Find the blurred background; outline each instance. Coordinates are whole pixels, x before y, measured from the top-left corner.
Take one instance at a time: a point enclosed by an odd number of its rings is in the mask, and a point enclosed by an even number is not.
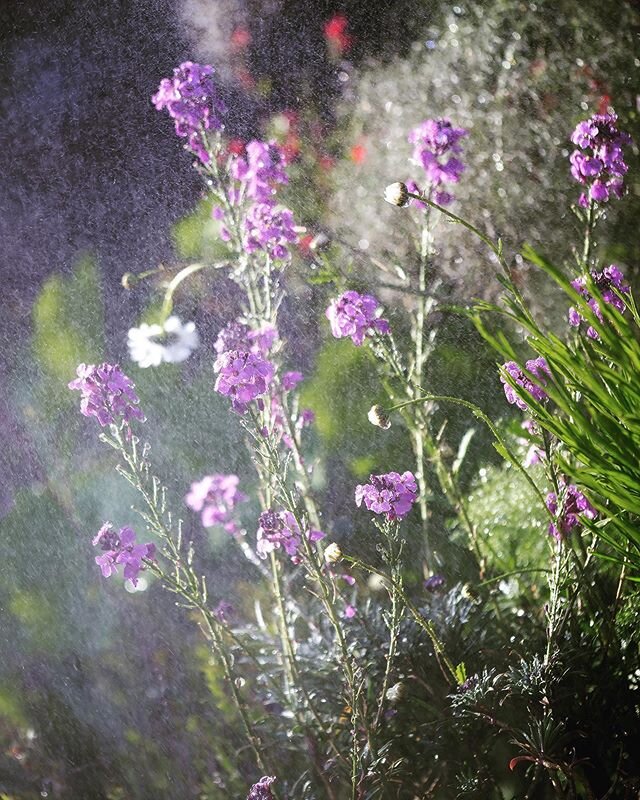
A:
[[[335,2],[288,0],[0,0],[0,271],[0,793],[9,797],[146,798],[227,797],[209,742],[223,738],[231,708],[198,633],[157,587],[131,594],[99,578],[89,541],[105,519],[129,525],[133,500],[67,388],[78,362],[119,361],[136,383],[149,421],[145,433],[154,444],[153,459],[179,506],[191,482],[211,472],[239,472],[249,491],[253,478],[238,426],[229,425],[227,404],[212,392],[213,340],[239,308],[233,285],[205,271],[176,296],[176,312],[196,322],[203,345],[185,364],[141,370],[127,358],[126,331],[154,313],[162,274],[125,291],[122,275],[215,258],[220,249],[200,181],[169,120],[154,110],[149,98],[173,67],[187,59],[215,64],[228,109],[226,133],[233,141],[275,136],[292,158],[292,180],[286,199],[304,229],[281,326],[292,340],[291,361],[309,376],[302,399],[318,414],[312,441],[327,526],[338,539],[353,533],[350,489],[360,477],[409,451],[401,431],[383,447],[371,434],[365,415],[380,390],[364,355],[328,340],[324,312],[328,296],[309,242],[323,232],[363,286],[377,286],[372,260],[411,258],[408,222],[380,200],[385,184],[412,177],[406,133],[424,118],[446,116],[469,131],[455,210],[505,240],[514,257],[525,239],[559,263],[569,263],[580,231],[569,207],[579,194],[568,173],[569,135],[579,119],[614,106],[623,127],[639,142],[640,13],[636,2],[560,0],[556,2],[405,0]],[[442,328],[429,377],[434,390],[465,397],[506,418],[493,360],[464,322],[448,319]],[[449,301],[461,302],[498,293],[490,261],[464,233],[444,224],[438,234],[437,279]],[[465,480],[488,524],[503,525],[505,553],[515,554],[523,523],[508,521],[521,496],[503,496],[501,468],[480,434],[473,439]],[[619,263],[632,281],[639,265],[637,149],[630,156],[629,197],[611,205],[598,244],[602,261]],[[197,517],[181,509],[219,595],[241,598],[252,576],[225,536],[203,530]],[[522,265],[521,282],[543,317],[558,322],[553,293]],[[392,314],[411,309],[396,291],[379,289]],[[437,523],[447,532],[447,515],[434,498]],[[257,507],[246,504],[246,529],[253,530]],[[468,422],[453,417],[450,430],[459,438]],[[542,521],[529,516],[526,525],[540,530]],[[502,518],[490,519],[499,498]]]

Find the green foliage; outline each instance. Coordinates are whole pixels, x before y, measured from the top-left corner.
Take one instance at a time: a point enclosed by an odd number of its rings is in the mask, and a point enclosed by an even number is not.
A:
[[[514,321],[526,331],[528,344],[535,353],[545,358],[554,378],[545,389],[552,403],[534,401],[527,393],[525,397],[538,424],[560,443],[559,462],[562,469],[571,479],[588,490],[590,500],[599,509],[603,522],[593,525],[594,532],[622,558],[628,558],[633,567],[632,576],[640,579],[640,529],[636,520],[640,512],[640,464],[638,457],[640,442],[640,417],[638,410],[640,395],[640,319],[632,298],[627,301],[628,310],[623,314],[606,302],[590,278],[585,288],[599,305],[603,321],[597,317],[584,296],[574,290],[562,271],[530,248],[525,248],[524,256],[538,266],[554,280],[566,297],[567,308],[572,305],[599,335],[595,341],[579,333],[566,341],[537,323],[523,304],[521,297],[509,284],[504,308],[480,303],[475,319],[477,327],[505,359],[513,358],[513,350],[504,337],[491,332],[485,324],[483,312],[494,311]]]
[[[95,259],[87,255],[79,260],[70,276],[53,275],[45,282],[33,307],[34,330],[33,341],[34,354],[46,374],[55,380],[57,384],[64,384],[73,377],[78,363],[94,363],[102,358],[104,351],[104,317],[98,268]]]

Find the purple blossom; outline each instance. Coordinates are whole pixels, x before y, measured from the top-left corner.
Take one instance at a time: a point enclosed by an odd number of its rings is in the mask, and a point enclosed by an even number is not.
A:
[[[424,581],[423,585],[426,590],[433,593],[443,588],[446,583],[444,576],[437,574],[435,574],[430,577]]]
[[[274,367],[271,362],[254,353],[232,350],[220,354],[214,364],[214,370],[218,376],[214,387],[217,392],[231,398],[233,410],[241,414],[245,414],[249,403],[261,395],[266,393],[274,375]]]
[[[601,294],[604,302],[616,308],[619,312],[623,312],[625,308],[625,303],[615,290],[621,293],[627,293],[631,290],[624,280],[623,274],[616,265],[610,265],[600,272],[591,272],[591,279]],[[583,276],[571,282],[573,288],[585,297],[590,307],[600,322],[603,322],[602,310],[597,300],[590,295],[586,287],[587,283],[587,277]],[[575,327],[579,327],[584,318],[575,307],[570,307],[568,315],[569,323]],[[593,327],[589,325],[586,335],[593,339],[599,339],[599,335]]]
[[[273,795],[270,788],[276,780],[276,776],[264,776],[259,781],[251,787],[247,800],[273,800]]]
[[[427,119],[411,131],[408,138],[409,142],[414,145],[413,160],[416,164],[423,167],[426,173],[426,177],[432,188],[434,201],[442,205],[446,205],[452,202],[454,198],[451,194],[439,188],[443,183],[457,183],[465,167],[463,163],[453,155],[462,151],[460,140],[469,133],[464,128],[454,128],[449,119],[441,118],[439,119]]]
[[[627,133],[619,131],[617,124],[617,114],[595,114],[588,120],[579,122],[570,139],[578,148],[570,154],[571,172],[574,179],[587,188],[586,192],[580,195],[579,204],[584,207],[588,206],[589,199],[598,202],[607,202],[611,196],[621,199],[623,192],[623,178],[629,168],[624,159],[623,147],[631,143],[631,138]]]
[[[242,187],[237,191],[258,203],[262,203],[271,201],[275,192],[275,185],[288,183],[284,153],[277,143],[272,141],[268,142],[253,140],[246,145],[245,157],[237,157],[231,162],[230,170],[232,177],[240,183]]]
[[[260,558],[266,558],[269,553],[281,548],[289,555],[294,563],[300,563],[299,549],[302,542],[302,536],[299,525],[291,512],[284,510],[279,511],[269,510],[262,513],[259,518],[259,526],[257,532],[257,539],[256,552]],[[310,542],[314,543],[322,539],[325,535],[322,531],[310,530],[304,534]]]
[[[133,418],[145,422],[144,414],[137,406],[139,400],[133,383],[121,370],[119,366],[104,363],[98,366],[81,364],[77,367],[77,378],[68,384],[69,389],[81,391],[81,413],[88,417],[94,416],[103,427],[110,424],[117,425],[123,423],[128,426]]]
[[[212,474],[192,483],[190,490],[185,499],[187,506],[197,512],[201,512],[201,520],[204,527],[220,525],[230,534],[235,535],[239,533],[239,528],[233,517],[233,513],[237,505],[247,499],[246,495],[238,489],[239,480],[238,476],[231,474]]]
[[[267,357],[278,338],[278,331],[273,325],[267,324],[256,330],[251,330],[248,325],[234,321],[229,323],[220,331],[213,348],[220,354],[233,350],[244,351]]]
[[[405,471],[402,475],[396,472],[379,475],[370,475],[370,483],[356,486],[355,501],[359,508],[363,501],[367,509],[377,514],[385,514],[388,520],[393,520],[402,518],[409,512],[418,495],[415,476],[409,471]]]
[[[390,327],[387,320],[379,318],[380,309],[377,299],[371,295],[362,295],[353,290],[345,292],[340,298],[332,301],[326,312],[326,316],[329,320],[333,336],[337,338],[350,337],[356,346],[362,345],[365,337],[375,332],[386,334],[390,332]]]
[[[223,127],[221,116],[226,110],[212,79],[214,71],[212,66],[199,64],[187,61],[174,69],[172,78],[166,78],[161,81],[158,91],[151,99],[157,110],[166,109],[175,122],[175,131],[178,136],[187,138],[188,142],[186,146],[206,164],[210,159],[206,148],[203,132],[210,129],[219,130]]]
[[[296,371],[291,371],[285,373],[282,378],[282,388],[286,391],[291,391],[302,381],[304,376],[300,372]]]
[[[257,202],[250,206],[245,214],[243,245],[247,253],[253,253],[259,250],[264,250],[273,260],[284,260],[289,258],[290,254],[288,244],[297,242],[298,238],[294,228],[294,221],[292,212],[286,208],[277,207],[271,203]]]
[[[128,527],[123,527],[117,534],[110,523],[105,523],[94,538],[92,544],[103,550],[103,554],[94,558],[105,578],[117,573],[117,565],[124,564],[123,577],[137,586],[139,573],[145,569],[145,560],[153,560],[155,556],[155,547],[154,543],[136,544],[134,531]]]
[[[592,520],[597,517],[597,511],[574,484],[560,484],[560,501],[555,492],[548,493],[546,500],[547,509],[557,518],[549,526],[549,534],[560,540],[564,539],[574,528],[580,524],[580,515]]]
[[[547,398],[546,392],[537,384],[532,381],[521,369],[516,362],[511,361],[504,364],[502,369],[511,376],[515,383],[520,386],[536,400],[541,401]],[[527,361],[525,366],[527,371],[545,385],[551,374],[546,361],[542,356],[532,360]],[[514,404],[525,411],[528,407],[527,403],[516,393],[514,388],[502,374],[499,378],[504,385],[505,395],[509,403]]]
[[[356,616],[357,612],[356,607],[350,604],[347,604],[344,609],[343,613],[343,617],[348,620],[352,619]]]

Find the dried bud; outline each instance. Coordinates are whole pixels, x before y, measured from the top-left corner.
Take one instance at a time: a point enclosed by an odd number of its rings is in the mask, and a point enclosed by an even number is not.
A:
[[[405,685],[401,682],[398,682],[387,690],[386,694],[386,698],[391,704],[398,702],[405,695],[406,689]]]
[[[384,200],[393,205],[401,207],[407,206],[409,200],[407,187],[404,183],[396,182],[386,187],[384,194]]]
[[[121,283],[124,288],[128,290],[132,289],[133,286],[136,281],[136,277],[132,272],[128,272],[123,275],[121,279]]]
[[[384,408],[380,405],[373,405],[368,413],[368,419],[370,423],[385,430],[390,428],[391,422],[389,417]]]
[[[342,559],[342,551],[337,543],[333,542],[328,545],[324,551],[324,555],[325,561],[329,564],[334,564],[338,562]]]

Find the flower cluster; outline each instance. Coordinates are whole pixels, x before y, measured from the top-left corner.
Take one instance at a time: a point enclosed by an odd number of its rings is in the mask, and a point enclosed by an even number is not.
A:
[[[263,559],[274,550],[282,548],[291,558],[294,563],[300,563],[299,550],[302,540],[302,536],[299,525],[291,512],[283,510],[279,511],[269,510],[262,513],[259,518],[259,526],[257,532],[257,538],[256,551],[259,557]],[[317,542],[326,535],[321,531],[315,530],[309,530],[306,535],[310,542]]]
[[[155,547],[153,543],[138,544],[133,529],[124,526],[117,534],[110,523],[105,523],[91,542],[105,552],[101,555],[94,558],[105,578],[117,573],[117,566],[120,564],[124,565],[124,578],[137,585],[139,573],[145,569],[145,560],[152,560],[155,556]]]
[[[631,137],[626,133],[619,130],[617,126],[617,114],[595,114],[589,119],[579,123],[571,136],[571,140],[579,149],[574,150],[570,156],[571,173],[576,181],[588,188],[588,192],[581,194],[578,202],[583,207],[587,207],[590,199],[597,202],[607,202],[611,196],[621,199],[623,192],[623,178],[629,168],[624,159],[623,147],[631,143]]]
[[[293,214],[289,209],[262,202],[252,204],[247,211],[244,220],[244,232],[243,245],[246,253],[252,253],[258,250],[264,250],[273,260],[285,260],[289,258],[289,250],[287,244],[297,242],[298,237],[294,227]]]
[[[284,185],[288,183],[288,178],[286,170],[286,161],[282,149],[274,142],[268,142],[253,140],[246,145],[244,157],[238,156],[233,160],[230,166],[231,176],[240,184],[232,191],[231,198],[233,202],[238,202],[241,198],[246,197],[257,203],[267,203],[273,200],[277,185]]]
[[[235,321],[229,323],[220,331],[213,348],[220,354],[232,350],[240,350],[260,355],[266,358],[278,339],[278,330],[272,325],[266,324],[254,331],[242,323]]]
[[[390,521],[404,517],[410,510],[418,495],[416,480],[412,472],[406,471],[401,475],[396,472],[379,475],[370,475],[369,484],[357,485],[355,493],[355,501],[359,508],[363,501],[367,509],[377,514],[385,514]]]
[[[433,198],[439,204],[446,205],[453,201],[453,196],[447,192],[438,188],[445,183],[457,183],[466,166],[452,154],[460,153],[462,149],[460,141],[469,132],[462,128],[454,128],[449,119],[441,118],[439,119],[427,119],[411,131],[408,137],[409,142],[414,145],[413,156],[413,161],[425,170],[427,179],[434,193]]]
[[[560,489],[560,501],[555,492],[548,493],[546,500],[547,509],[556,517],[556,521],[549,524],[549,534],[560,540],[565,538],[574,528],[580,524],[580,515],[593,520],[597,517],[597,511],[574,484],[561,484]]]
[[[124,423],[127,427],[133,418],[145,422],[145,417],[138,405],[139,401],[133,382],[123,373],[118,365],[104,363],[98,366],[81,364],[77,367],[77,378],[68,384],[69,389],[81,391],[81,413],[88,417],[95,417],[102,427],[110,424],[117,425]]]
[[[620,312],[624,311],[625,306],[624,302],[617,292],[627,293],[631,290],[624,280],[623,274],[616,265],[610,265],[600,272],[591,272],[591,279],[601,294],[604,302],[611,305]],[[597,300],[589,295],[586,287],[587,281],[584,276],[572,281],[572,287],[587,299],[588,304],[600,322],[604,321],[602,311]],[[578,328],[584,318],[577,309],[571,306],[568,317],[570,325]],[[593,339],[599,339],[599,335],[593,327],[589,326],[586,334]]]
[[[511,361],[504,364],[502,369],[535,400],[541,401],[547,398],[547,394],[539,384],[533,382],[522,370],[516,362]],[[546,361],[542,356],[526,362],[525,367],[527,372],[539,380],[544,386],[551,374]],[[516,405],[523,410],[527,409],[528,405],[518,394],[505,376],[501,374],[500,379],[504,386],[504,390],[508,403]]]
[[[273,795],[270,787],[276,780],[276,776],[264,776],[259,781],[251,787],[247,800],[273,800]]]
[[[379,318],[380,309],[377,299],[371,295],[362,295],[355,291],[347,291],[337,299],[332,301],[326,312],[326,316],[329,320],[333,336],[337,338],[350,337],[355,345],[359,346],[363,344],[365,336],[376,332],[386,334],[390,332],[390,327],[387,320]]]
[[[284,153],[276,143],[255,140],[247,144],[244,156],[236,155],[230,164],[229,173],[235,183],[229,190],[228,199],[232,206],[241,206],[247,200],[251,201],[243,215],[242,245],[247,254],[262,250],[275,260],[285,260],[289,258],[288,244],[297,242],[298,237],[294,227],[293,213],[275,202],[276,186],[288,183]],[[221,238],[227,242],[232,238],[224,209],[215,207],[212,215],[223,222],[220,231]]]
[[[201,520],[204,527],[220,525],[230,534],[236,535],[240,532],[237,523],[232,516],[237,505],[247,499],[246,495],[238,489],[239,480],[238,476],[231,474],[212,474],[192,483],[185,500],[188,507],[197,512],[201,512]]]
[[[214,370],[218,376],[214,387],[217,392],[231,398],[233,410],[244,415],[250,402],[267,392],[274,375],[274,365],[259,354],[237,350],[231,350],[220,354],[214,364]]]
[[[182,323],[177,316],[171,316],[162,324],[150,324],[143,323],[139,328],[131,328],[128,333],[128,346],[131,359],[143,368],[157,366],[162,363],[178,363],[187,359],[199,343],[199,338],[194,322]]]
[[[162,79],[157,93],[151,98],[157,110],[166,109],[175,122],[175,131],[178,136],[187,138],[187,147],[205,163],[210,160],[203,134],[204,130],[220,130],[223,126],[221,116],[226,110],[212,79],[214,71],[212,66],[199,64],[187,61],[175,68],[173,77]]]

